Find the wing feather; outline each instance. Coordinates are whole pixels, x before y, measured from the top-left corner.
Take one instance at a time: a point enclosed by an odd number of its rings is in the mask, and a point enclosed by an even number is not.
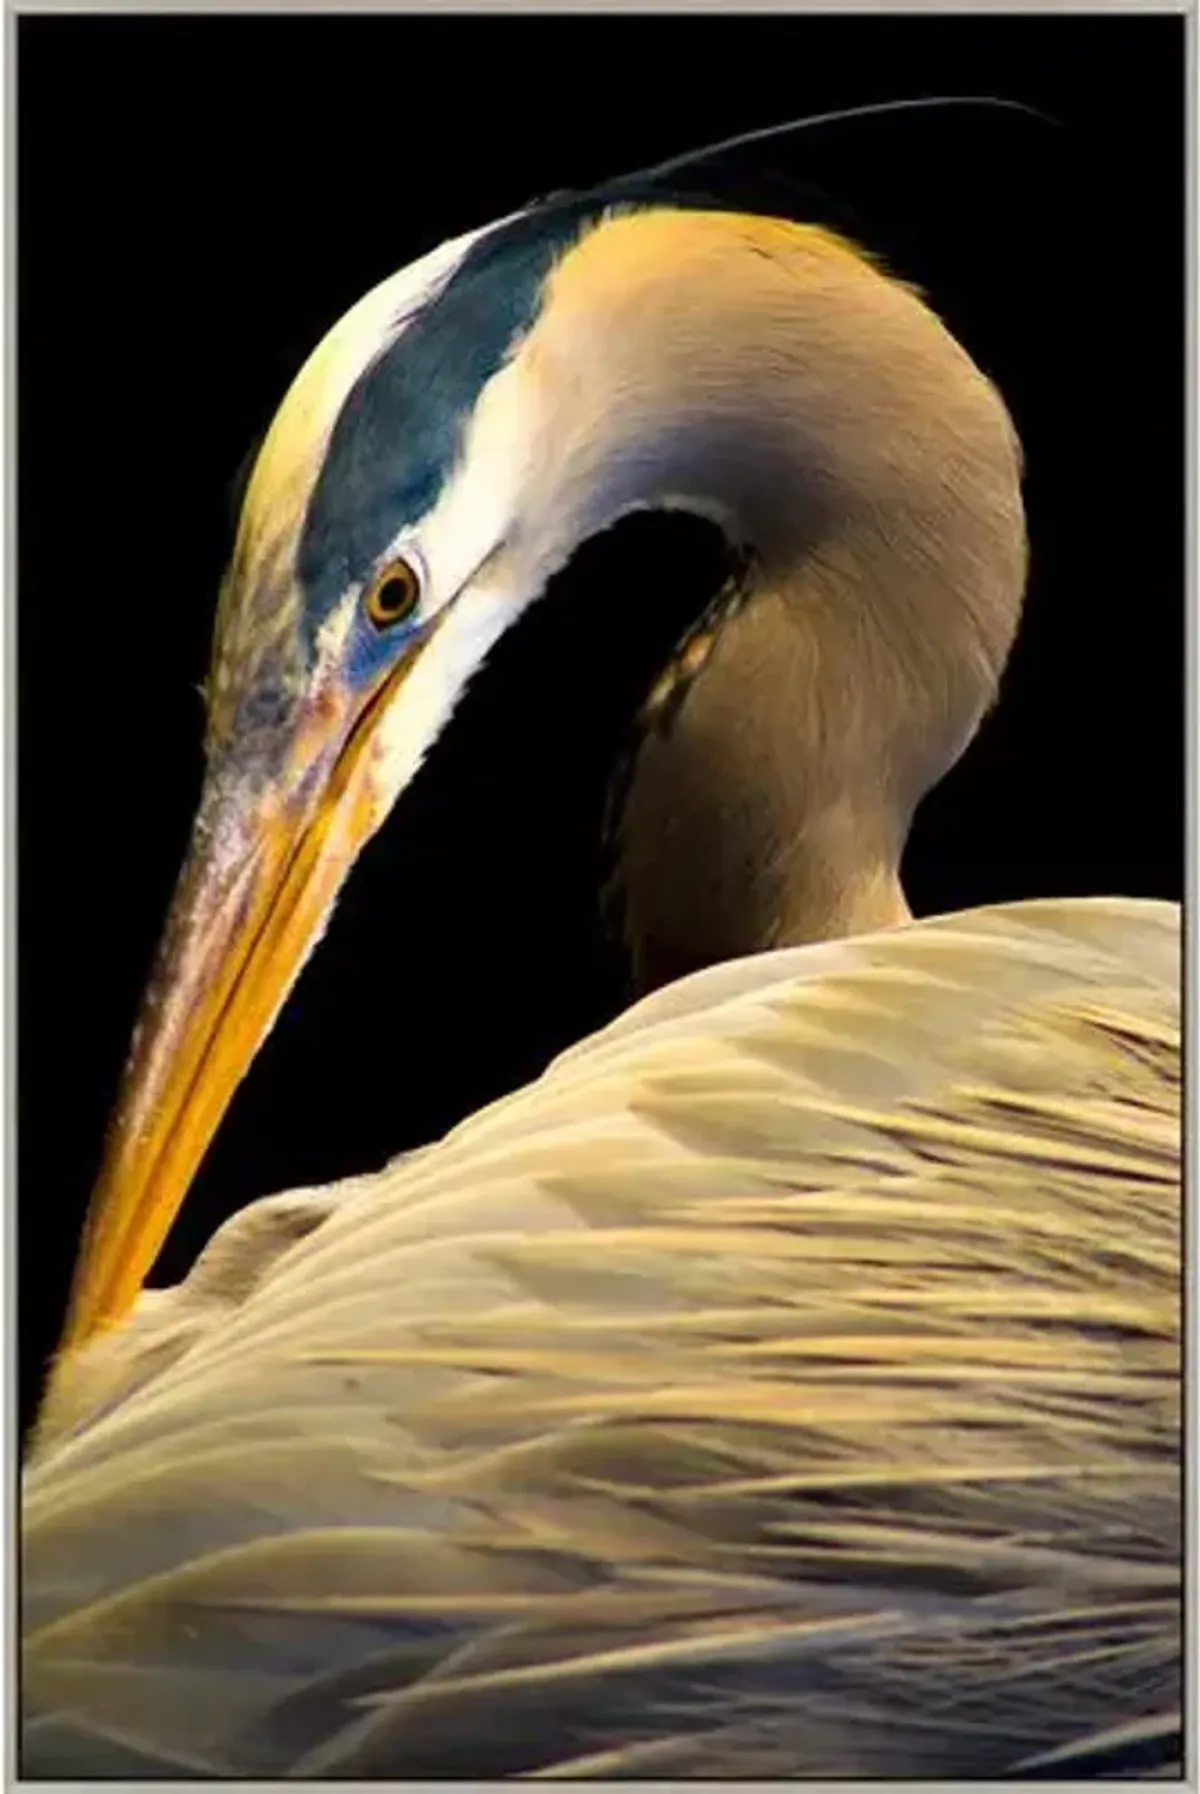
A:
[[[246,1775],[991,1775],[1177,1748],[1180,1671],[1179,1082],[1180,913],[1174,905],[1107,901],[1014,904],[715,968],[651,998],[556,1061],[540,1080],[376,1175],[257,1203],[222,1229],[180,1289],[147,1295],[130,1323],[66,1365],[25,1478],[22,1534],[26,1771]]]

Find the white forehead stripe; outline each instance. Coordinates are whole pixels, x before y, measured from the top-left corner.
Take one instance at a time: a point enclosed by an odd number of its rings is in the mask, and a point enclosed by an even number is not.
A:
[[[504,218],[444,243],[375,286],[336,323],[302,367],[282,403],[260,451],[245,497],[238,544],[242,555],[254,560],[276,553],[283,539],[295,536],[339,414],[360,375],[441,292],[476,242],[509,221]]]

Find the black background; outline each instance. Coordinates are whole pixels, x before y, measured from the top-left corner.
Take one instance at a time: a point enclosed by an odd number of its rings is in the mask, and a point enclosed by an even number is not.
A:
[[[1002,95],[1045,109],[1059,125],[955,116],[844,128],[774,146],[755,162],[825,192],[830,210],[917,282],[1005,393],[1025,443],[1033,566],[1026,621],[998,709],[962,764],[922,808],[905,867],[917,913],[1035,894],[1181,895],[1183,832],[1183,22],[1181,18],[442,17],[434,18],[23,18],[18,24],[20,1317],[24,1416],[57,1333],[71,1260],[142,983],[185,840],[201,772],[201,682],[237,471],[311,346],[368,287],[431,246],[555,188],[589,184],[731,133],[834,107],[940,92]],[[567,653],[572,637],[530,620],[529,649],[512,649],[464,706],[411,796],[357,869],[330,933],[235,1103],[161,1268],[176,1276],[221,1217],[265,1190],[371,1169],[536,1071],[553,1051],[606,1017],[623,994],[595,934],[594,866],[570,817],[604,655]]]

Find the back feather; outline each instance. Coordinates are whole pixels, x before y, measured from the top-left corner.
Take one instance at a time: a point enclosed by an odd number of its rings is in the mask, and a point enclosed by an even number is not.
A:
[[[1004,906],[714,968],[652,998],[557,1061],[539,1081],[375,1176],[257,1203],[222,1229],[179,1290],[148,1294],[129,1325],[80,1355],[44,1425],[24,1489],[24,1772],[46,1775],[1063,1776],[1177,1761],[1180,1687],[1179,909],[1167,904],[1093,901]]]

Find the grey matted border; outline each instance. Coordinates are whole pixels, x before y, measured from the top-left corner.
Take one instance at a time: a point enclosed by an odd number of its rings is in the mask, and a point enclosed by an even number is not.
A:
[[[52,13],[418,13],[598,13],[1016,14],[1183,13],[1187,22],[1186,316],[1187,422],[1186,468],[1187,514],[1185,665],[1186,714],[1185,1005],[1187,1116],[1197,1116],[1200,1072],[1197,1062],[1197,946],[1191,915],[1200,863],[1197,829],[1197,652],[1200,635],[1200,585],[1197,557],[1200,463],[1197,434],[1198,330],[1196,171],[1200,168],[1198,0],[1011,0],[993,6],[976,0],[716,0],[577,0],[476,0],[473,5],[447,6],[440,0],[356,0],[340,7],[325,0],[115,0],[91,5],[82,0],[6,0],[0,38],[0,182],[4,211],[4,354],[0,372],[0,405],[5,423],[0,448],[3,501],[4,598],[0,650],[0,727],[2,734],[0,889],[0,997],[5,1025],[0,1033],[0,1165],[3,1169],[3,1218],[0,1227],[0,1301],[4,1317],[0,1401],[5,1473],[0,1480],[0,1608],[5,1620],[0,1665],[4,1686],[0,1712],[0,1748],[5,1787],[73,1792],[76,1783],[20,1782],[15,1767],[17,1618],[15,1597],[16,1513],[19,1444],[16,1419],[16,975],[16,467],[15,39],[17,15]],[[1186,1661],[1196,1679],[1199,1591],[1195,1548],[1200,1512],[1197,1455],[1197,1309],[1196,1132],[1188,1127],[1184,1208],[1187,1450]],[[1200,1788],[1195,1693],[1187,1702],[1186,1758],[1191,1774],[1177,1786]],[[628,1791],[736,1786],[747,1794],[779,1787],[780,1783],[622,1783]],[[914,1789],[950,1789],[954,1782],[811,1782],[804,1786],[834,1791],[893,1785]],[[463,1781],[435,1784],[447,1794],[455,1794],[507,1784]],[[295,1783],[213,1783],[282,1794]],[[138,1782],[143,1794],[206,1783]],[[1044,1789],[1092,1789],[1089,1781],[1045,1782]],[[328,1794],[345,1794],[365,1784],[326,1782]],[[1004,1792],[1009,1782],[968,1784]]]

